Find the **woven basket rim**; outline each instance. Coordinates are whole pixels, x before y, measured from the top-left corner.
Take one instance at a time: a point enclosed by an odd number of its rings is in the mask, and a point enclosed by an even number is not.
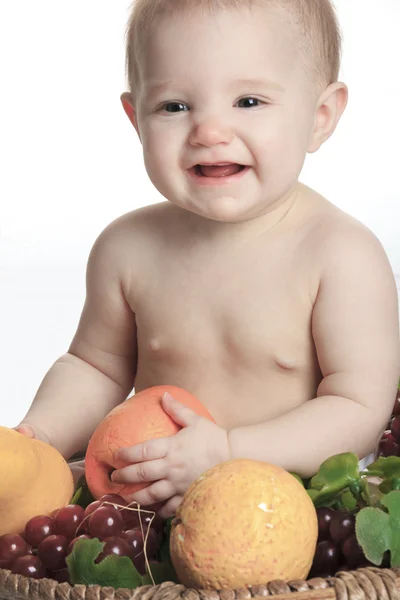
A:
[[[400,568],[386,569],[369,567],[350,571],[340,571],[332,577],[290,581],[276,580],[263,585],[258,585],[236,590],[229,589],[213,590],[197,590],[171,582],[165,582],[161,584],[141,586],[132,590],[124,588],[117,589],[95,585],[72,585],[66,582],[62,583],[47,578],[35,579],[13,574],[8,569],[0,569],[0,600],[54,600],[58,598],[76,600],[153,600],[176,600],[183,598],[190,600],[235,600],[260,599],[272,595],[278,600],[343,600],[359,600],[364,597],[370,600],[385,598],[389,600],[400,600]]]

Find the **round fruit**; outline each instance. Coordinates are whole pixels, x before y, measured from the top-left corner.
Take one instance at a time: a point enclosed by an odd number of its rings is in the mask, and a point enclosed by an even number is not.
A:
[[[43,515],[38,515],[40,516],[33,517],[28,521],[25,527],[24,534],[24,539],[34,548],[38,548],[39,545],[44,538],[55,533],[54,526],[54,521],[52,517]]]
[[[136,528],[124,531],[121,536],[122,539],[127,542],[131,550],[131,555],[133,559],[143,553],[145,544],[146,544],[146,550],[147,558],[153,558],[156,554],[158,547],[158,537],[156,532],[152,527],[142,533],[141,527],[136,527]]]
[[[38,548],[38,556],[45,567],[51,570],[57,570],[65,568],[65,559],[69,542],[69,541],[65,536],[59,535],[52,535],[45,538],[40,544]]]
[[[379,455],[384,457],[391,456],[400,456],[400,446],[396,442],[390,430],[384,431],[384,433],[379,443]]]
[[[268,582],[274,579],[306,579],[311,566],[318,536],[318,522],[315,508],[304,487],[290,474],[280,467],[262,462],[244,459],[237,459],[217,465],[198,478],[188,489],[173,521],[170,540],[170,555],[180,582],[187,587],[220,589],[225,588],[235,589]]]
[[[392,414],[395,416],[400,415],[400,390],[397,390],[396,399],[393,407]]]
[[[342,558],[339,544],[336,543],[331,540],[323,540],[317,544],[310,575],[312,577],[325,577],[332,576],[338,569]]]
[[[89,535],[83,534],[80,535],[72,539],[69,544],[67,548],[66,553],[67,556],[71,553],[76,542],[81,539],[92,539]]]
[[[10,533],[19,533],[23,531],[26,524],[32,517],[39,515],[48,515],[55,509],[68,503],[74,491],[74,484],[71,470],[61,454],[53,447],[39,440],[30,438],[15,430],[0,426],[0,479],[1,483],[0,494],[0,535]]]
[[[55,580],[59,583],[70,582],[70,577],[69,572],[67,567],[51,572],[50,577],[50,578]]]
[[[335,514],[335,512],[332,508],[328,507],[321,507],[316,509],[318,520],[318,541],[329,539],[330,535],[330,531],[329,530],[331,521]]]
[[[400,415],[396,415],[391,421],[391,424],[390,429],[393,437],[396,443],[399,444],[400,440]]]
[[[343,511],[336,511],[331,521],[329,530],[332,541],[339,543],[343,543],[349,536],[355,532],[355,517],[353,514],[347,513]]]
[[[102,539],[112,536],[119,536],[122,534],[124,527],[124,523],[123,518],[118,510],[112,506],[105,506],[100,507],[91,514],[89,518],[89,523],[88,527],[90,536]]]
[[[62,535],[72,540],[77,535],[77,531],[83,519],[85,510],[81,506],[70,504],[60,509],[54,518],[55,533]]]
[[[18,534],[6,534],[0,537],[0,568],[4,568],[8,569],[16,558],[25,555],[29,553],[30,548],[26,541]]]
[[[355,569],[362,566],[366,566],[368,562],[361,547],[358,542],[355,534],[353,532],[344,542],[342,546],[342,551],[345,558],[347,564],[350,569]]]
[[[105,544],[102,551],[94,562],[99,563],[105,558],[110,555],[122,556],[131,557],[131,549],[129,545],[125,540],[120,537],[115,536],[111,536],[104,539],[103,541]]]
[[[93,434],[88,445],[85,461],[85,473],[88,486],[93,496],[98,499],[107,494],[112,493],[127,497],[146,487],[148,483],[121,484],[112,482],[110,476],[113,470],[123,467],[126,463],[113,457],[115,452],[119,448],[132,446],[151,439],[171,436],[177,433],[181,428],[162,408],[161,398],[165,392],[169,392],[176,400],[189,407],[197,414],[214,421],[207,409],[201,404],[199,400],[187,391],[177,387],[168,385],[162,385],[145,389],[129,398],[110,412],[99,425]]]
[[[41,578],[46,577],[46,570],[38,556],[29,555],[25,555],[18,558],[13,562],[12,567],[12,571],[14,574],[18,574],[22,575],[26,577],[31,577],[37,579]]]

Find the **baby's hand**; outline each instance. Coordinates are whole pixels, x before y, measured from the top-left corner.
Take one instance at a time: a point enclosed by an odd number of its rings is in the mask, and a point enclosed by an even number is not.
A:
[[[30,438],[36,438],[34,430],[30,426],[25,424],[22,424],[14,428],[16,431]]]
[[[161,517],[168,518],[174,514],[190,484],[209,468],[230,458],[227,431],[205,418],[201,417],[166,393],[162,399],[163,408],[175,422],[183,427],[179,432],[170,437],[154,439],[132,447],[118,450],[117,458],[133,464],[112,472],[112,481],[120,483],[155,482],[136,493],[128,500],[133,500],[144,506],[152,505],[160,502],[165,503],[159,513]]]
[[[37,429],[34,430],[31,426],[25,423],[21,423],[13,429],[29,438],[37,439],[46,443],[50,443],[48,436],[42,431]]]

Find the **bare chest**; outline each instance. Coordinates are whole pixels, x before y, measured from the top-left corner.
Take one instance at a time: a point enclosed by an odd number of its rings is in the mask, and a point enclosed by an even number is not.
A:
[[[138,299],[136,311],[138,342],[143,360],[154,363],[158,361],[169,365],[179,364],[191,369],[200,367],[205,362],[226,373],[233,373],[249,369],[253,371],[277,368],[288,371],[306,369],[314,358],[311,325],[312,304],[307,283],[307,277],[299,277],[297,261],[282,257],[279,261],[271,259],[268,263],[261,257],[245,255],[232,260],[191,263],[183,258],[181,262],[173,261],[150,273],[145,294]]]

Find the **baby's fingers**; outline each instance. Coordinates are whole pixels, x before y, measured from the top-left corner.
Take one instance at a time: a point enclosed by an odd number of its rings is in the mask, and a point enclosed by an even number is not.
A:
[[[168,475],[168,465],[164,459],[159,459],[146,462],[143,462],[132,464],[114,471],[111,476],[111,480],[116,483],[137,483],[158,481],[158,480],[162,479]]]
[[[117,459],[130,463],[137,463],[145,461],[149,461],[157,459],[161,459],[165,457],[170,443],[170,438],[159,438],[157,439],[153,439],[131,447],[119,449],[115,454]]]
[[[20,425],[14,428],[16,431],[30,438],[35,438],[35,434],[34,431],[31,426],[23,424]]]
[[[154,483],[132,495],[133,496],[126,499],[129,501],[135,501],[142,506],[147,506],[166,501],[175,494],[175,486],[169,481],[164,479]]]
[[[178,495],[177,495],[170,498],[162,507],[158,512],[158,516],[166,520],[171,517],[175,516],[176,512],[182,501],[183,497]]]

